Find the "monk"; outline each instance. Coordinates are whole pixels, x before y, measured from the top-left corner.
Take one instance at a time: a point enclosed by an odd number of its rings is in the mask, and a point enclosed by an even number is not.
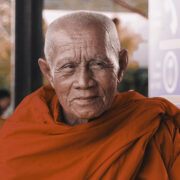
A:
[[[94,180],[169,180],[180,180],[180,136],[179,132],[180,124],[180,110],[175,106],[163,98],[147,98],[134,91],[121,93],[117,93],[117,85],[121,80],[127,65],[127,50],[121,50],[116,29],[114,23],[106,16],[90,12],[79,11],[59,18],[52,23],[48,28],[45,39],[45,59],[39,59],[39,65],[42,72],[51,84],[41,88],[24,99],[4,125],[0,133],[0,177],[4,180]]]

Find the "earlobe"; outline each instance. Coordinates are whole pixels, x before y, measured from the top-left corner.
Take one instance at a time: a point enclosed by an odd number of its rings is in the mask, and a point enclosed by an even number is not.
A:
[[[126,49],[122,49],[119,53],[119,68],[118,77],[119,83],[121,81],[125,71],[126,71],[128,63],[128,51]]]
[[[45,60],[41,58],[39,58],[38,63],[41,71],[43,75],[47,78],[49,82],[52,86],[53,87],[54,87],[53,80],[50,67],[49,66],[49,65],[46,60]]]

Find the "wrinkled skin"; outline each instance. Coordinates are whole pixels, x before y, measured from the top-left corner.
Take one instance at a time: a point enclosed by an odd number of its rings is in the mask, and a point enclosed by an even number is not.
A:
[[[54,88],[57,95],[60,103],[63,109],[64,117],[66,122],[70,125],[74,125],[78,124],[87,123],[89,119],[93,119],[99,116],[104,112],[111,106],[113,101],[116,94],[117,85],[119,69],[119,60],[113,49],[114,48],[110,48],[110,43],[108,37],[108,33],[102,29],[98,29],[94,27],[85,28],[80,31],[75,29],[71,30],[62,30],[56,33],[54,40],[56,45],[54,52],[55,52],[51,61],[50,65],[44,60],[40,58],[39,63],[42,73],[47,77],[51,84]]]

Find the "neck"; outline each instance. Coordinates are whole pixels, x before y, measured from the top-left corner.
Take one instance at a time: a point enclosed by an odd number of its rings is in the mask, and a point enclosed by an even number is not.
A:
[[[81,119],[74,116],[70,114],[63,111],[63,121],[67,124],[71,126],[75,126],[76,125],[88,123],[89,119]]]

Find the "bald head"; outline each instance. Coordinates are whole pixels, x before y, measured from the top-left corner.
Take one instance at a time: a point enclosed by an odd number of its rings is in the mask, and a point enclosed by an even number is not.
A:
[[[112,20],[105,16],[97,13],[88,12],[84,11],[79,11],[74,13],[73,13],[60,17],[50,24],[47,30],[45,40],[45,49],[44,47],[45,56],[48,62],[50,62],[53,57],[53,54],[55,54],[56,48],[57,40],[66,41],[68,37],[68,34],[71,33],[76,34],[82,31],[89,31],[87,30],[92,29],[97,33],[97,37],[98,37],[98,33],[103,34],[104,34],[104,39],[101,40],[106,42],[108,48],[112,48],[115,52],[118,56],[118,54],[120,50],[120,45],[116,28]]]

